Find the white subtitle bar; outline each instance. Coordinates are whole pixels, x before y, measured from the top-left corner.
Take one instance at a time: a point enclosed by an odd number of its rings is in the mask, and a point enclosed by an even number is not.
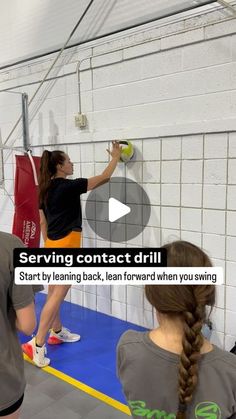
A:
[[[171,268],[163,267],[159,268],[147,267],[140,267],[136,268],[130,267],[107,267],[97,268],[93,267],[89,268],[71,267],[23,267],[25,268],[17,267],[15,270],[15,284],[33,285],[36,284],[49,285],[79,285],[77,284],[86,285],[106,285],[115,284],[124,285],[131,284],[136,285],[140,284],[159,285],[175,285],[179,284],[186,285],[218,285],[223,284],[223,267],[185,268],[179,267]]]

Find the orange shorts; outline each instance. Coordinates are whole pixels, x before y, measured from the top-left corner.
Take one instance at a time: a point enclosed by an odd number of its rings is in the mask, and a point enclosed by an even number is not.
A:
[[[72,231],[72,232],[68,234],[68,235],[61,239],[56,240],[52,240],[48,238],[46,240],[44,246],[46,248],[80,248],[81,246],[81,236],[82,236],[81,232],[77,231]]]

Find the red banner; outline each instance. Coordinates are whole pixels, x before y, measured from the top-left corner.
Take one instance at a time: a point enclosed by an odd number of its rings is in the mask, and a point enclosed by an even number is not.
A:
[[[12,233],[19,237],[27,247],[39,247],[40,239],[40,226],[39,217],[38,194],[38,187],[35,181],[34,174],[31,162],[29,156],[16,156],[15,192],[15,211],[13,223]],[[32,157],[37,174],[39,174],[40,161],[40,157]]]

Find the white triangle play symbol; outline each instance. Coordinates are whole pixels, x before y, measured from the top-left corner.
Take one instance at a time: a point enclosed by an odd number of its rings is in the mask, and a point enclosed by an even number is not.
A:
[[[130,207],[129,207],[118,200],[114,198],[109,198],[109,221],[112,222],[113,222],[121,218],[131,212],[131,211]]]

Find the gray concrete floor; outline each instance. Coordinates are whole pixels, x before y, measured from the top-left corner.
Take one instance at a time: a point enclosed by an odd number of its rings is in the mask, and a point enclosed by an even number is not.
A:
[[[77,389],[71,385],[61,380],[26,362],[25,363],[25,372],[27,384],[24,401],[22,407],[20,419],[127,419],[128,415],[125,414]]]

